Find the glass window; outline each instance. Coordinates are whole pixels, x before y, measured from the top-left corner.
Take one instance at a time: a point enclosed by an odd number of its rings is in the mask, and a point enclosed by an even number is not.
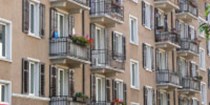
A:
[[[206,67],[205,62],[206,62],[205,57],[205,53],[204,49],[200,49],[199,60],[199,65],[201,69],[202,67],[202,70],[205,70],[205,65]]]
[[[139,74],[138,67],[138,63],[136,62],[132,62],[131,60],[131,86],[135,88],[138,88],[139,84],[138,86],[139,82],[138,84],[139,80],[139,76],[138,72]]]
[[[5,37],[6,32],[5,34],[6,29],[5,25],[0,24],[0,57],[5,57],[6,55],[5,56],[6,50],[6,35]]]
[[[130,18],[130,39],[131,43],[139,44],[138,43],[138,38],[137,25],[137,20],[135,18],[131,17]]]

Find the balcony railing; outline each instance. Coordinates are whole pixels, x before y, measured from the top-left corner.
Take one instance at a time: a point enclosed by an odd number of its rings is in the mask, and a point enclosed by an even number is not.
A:
[[[49,101],[50,104],[48,105],[86,105],[86,103],[74,102],[71,100],[73,99],[67,96],[55,96],[50,98],[50,103]]]
[[[116,54],[118,53],[113,54],[113,52],[109,50],[103,49],[94,49],[90,52],[92,53],[92,58],[91,56],[92,62],[92,67],[95,68],[104,68],[108,67],[116,69],[124,70],[125,69],[125,65],[124,58],[125,58],[124,54]]]
[[[185,2],[180,2],[179,5],[180,8],[177,12],[179,13],[188,12],[197,17],[198,15],[198,8],[190,3],[190,1],[186,0],[183,1]]]
[[[87,46],[83,46],[73,43],[71,39],[68,37],[60,37],[58,38],[50,38],[50,56],[52,57],[56,56],[54,57],[60,57],[67,56],[83,60],[88,61],[89,61],[90,54],[89,52],[89,48]]]
[[[158,34],[156,34],[155,38],[157,43],[158,42],[164,42],[168,41],[174,43],[174,44],[178,44],[178,34],[170,32],[161,32]]]
[[[180,47],[182,47],[178,50],[181,51],[190,51],[196,54],[199,54],[199,45],[197,44],[193,41],[189,39],[181,39],[179,43],[180,43]]]
[[[181,81],[182,81],[181,85],[182,83],[182,88],[185,89],[193,90],[198,91],[200,91],[200,81],[196,80],[192,80],[194,79],[189,77],[184,77],[184,79],[183,77]]]
[[[109,16],[111,18],[116,19],[122,21],[124,21],[124,6],[120,5],[121,4],[114,3],[110,0],[104,0],[94,1],[92,0],[90,3],[91,10],[90,13],[92,16]]]
[[[88,6],[89,6],[89,0],[72,0],[75,1],[83,5]]]
[[[156,76],[158,85],[159,84],[171,84],[179,86],[180,85],[180,81],[179,76],[175,73],[171,72],[168,70],[158,70],[160,71],[156,71]]]
[[[98,101],[96,102],[91,102],[91,104],[89,105],[112,105],[111,102],[102,101]]]

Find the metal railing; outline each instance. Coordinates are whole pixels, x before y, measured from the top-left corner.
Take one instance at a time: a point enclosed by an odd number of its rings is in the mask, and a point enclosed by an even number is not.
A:
[[[192,5],[190,2],[191,1],[185,0],[179,3],[179,5],[180,9],[176,12],[180,13],[184,12],[188,12],[197,17],[198,15],[198,8],[197,7]]]
[[[196,80],[192,79],[194,78],[188,77],[184,77],[180,80],[183,82],[181,82],[183,90],[184,89],[189,89],[193,90],[200,91],[200,81]]]
[[[169,83],[176,85],[180,85],[180,81],[179,76],[175,73],[171,72],[168,70],[159,70],[157,71],[156,72],[156,79],[158,84],[162,84]]]
[[[89,6],[89,0],[73,0],[75,1],[86,6]]]
[[[173,3],[177,5],[178,5],[178,0],[156,0],[154,1],[161,2],[167,2],[168,1]]]
[[[72,100],[73,99],[68,96],[54,96],[50,98],[49,105],[88,105],[85,103],[75,102]]]
[[[75,57],[75,58],[84,60],[89,61],[90,53],[89,53],[90,51],[88,46],[83,46],[73,43],[73,41],[68,37],[61,37],[57,38],[50,38],[50,56],[66,56]]]
[[[112,105],[111,102],[101,101],[97,101],[95,102],[91,102],[91,104],[89,105]]]
[[[192,51],[194,53],[199,54],[199,45],[195,43],[195,41],[188,39],[181,39],[179,42],[180,48],[177,50],[182,51]]]
[[[155,38],[156,42],[160,42],[169,41],[173,43],[178,44],[178,38],[179,40],[178,35],[178,34],[171,32],[161,32],[157,34],[156,34]]]
[[[117,53],[113,54],[114,53],[110,50],[102,49],[92,49],[91,52],[92,58],[91,56],[92,62],[92,67],[96,68],[111,67],[117,69],[125,70],[123,69],[125,69],[125,65],[124,58],[123,54],[115,54]],[[117,58],[114,56],[118,55]]]
[[[121,4],[114,3],[110,0],[101,0],[97,2],[98,1],[94,1],[92,0],[90,3],[91,11],[90,9],[90,14],[93,16],[106,16],[106,15],[111,17],[112,18],[122,21],[124,21],[124,6],[120,5]]]

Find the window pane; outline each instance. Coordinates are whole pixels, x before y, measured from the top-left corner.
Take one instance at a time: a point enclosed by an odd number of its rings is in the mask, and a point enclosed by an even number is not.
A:
[[[63,80],[64,76],[64,72],[62,71],[60,71],[60,95],[64,95],[63,94],[64,89],[63,91],[64,84],[64,78]]]
[[[6,52],[5,47],[5,40],[6,42],[5,35],[5,26],[4,25],[0,25],[0,56],[5,56],[5,50]]]
[[[60,27],[60,36],[64,36],[64,31],[63,33],[64,30],[64,26],[63,28],[64,24],[63,22],[64,20],[63,16],[60,15],[60,21],[59,19]]]
[[[1,101],[4,102],[5,102],[5,90],[6,92],[5,87],[6,86],[2,85],[1,92],[2,92],[1,95]]]
[[[34,12],[35,14],[34,8],[35,8],[33,4],[31,4],[30,7],[30,30],[31,28],[30,32],[33,33],[34,33]]]
[[[34,77],[35,73],[34,72],[35,68],[34,64],[31,64],[30,77],[30,85],[31,83],[30,88],[30,92],[33,93],[34,93]]]

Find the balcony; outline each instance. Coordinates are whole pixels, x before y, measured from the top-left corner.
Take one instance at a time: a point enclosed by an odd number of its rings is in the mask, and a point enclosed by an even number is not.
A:
[[[182,88],[180,88],[180,92],[185,94],[192,95],[193,95],[200,92],[200,81],[198,80],[196,80],[190,77],[183,77],[181,80],[181,82]]]
[[[78,13],[82,11],[80,10],[90,10],[89,5],[89,0],[50,0],[52,7],[61,9],[69,12],[70,13]]]
[[[61,37],[54,39],[55,38],[50,38],[50,47],[49,52],[50,58],[52,62],[58,64],[67,65],[73,67],[78,67],[82,63],[90,64],[89,57],[90,57],[89,54],[90,54],[89,51],[90,51],[88,46],[84,46],[73,43],[71,39],[68,37]]]
[[[73,101],[72,98],[71,98],[67,96],[53,96],[55,97],[51,97],[50,100],[49,105],[88,105],[86,103],[76,102]]]
[[[179,9],[178,2],[178,0],[155,0],[154,3],[156,8],[158,8],[166,12],[170,12],[175,9],[175,10],[178,9]]]
[[[114,3],[110,0],[100,0],[98,1],[91,1],[90,5],[91,9],[90,13],[91,17],[91,22],[94,23],[100,24],[105,26],[108,27],[112,27],[116,25],[114,24],[122,24],[124,21],[124,6],[120,5],[122,4]]]
[[[177,14],[176,15],[177,19],[180,19],[185,22],[192,22],[193,20],[197,20],[198,14],[198,9],[195,4],[192,4],[195,2],[189,1],[186,0],[185,2],[180,2],[179,7],[180,5],[180,9],[178,11],[177,9]]]
[[[188,39],[181,39],[180,42],[179,41],[181,47],[179,48],[177,53],[179,54],[177,55],[184,57],[188,59],[192,59],[193,57],[197,57],[199,54],[199,45],[192,40]]]
[[[101,101],[96,101],[98,102],[91,102],[91,104],[89,105],[112,105],[112,103],[110,102],[103,101],[105,102]]]
[[[125,58],[124,54],[114,54],[112,51],[104,49],[93,49],[92,52],[92,58],[91,56],[92,64],[92,71],[96,73],[104,74],[108,76],[110,75],[112,76],[113,74],[120,73],[124,72],[125,68],[125,61],[124,63]]]
[[[182,87],[180,85],[180,81],[179,76],[175,73],[171,72],[168,70],[159,70],[157,71],[156,72],[156,79],[158,88],[162,88],[170,91],[171,90],[176,89],[174,88],[178,88]]]
[[[180,48],[179,44],[178,43],[178,34],[171,32],[161,32],[158,34],[156,34],[155,38],[156,42],[156,46],[157,48],[161,48],[167,50],[171,50],[175,48]]]

